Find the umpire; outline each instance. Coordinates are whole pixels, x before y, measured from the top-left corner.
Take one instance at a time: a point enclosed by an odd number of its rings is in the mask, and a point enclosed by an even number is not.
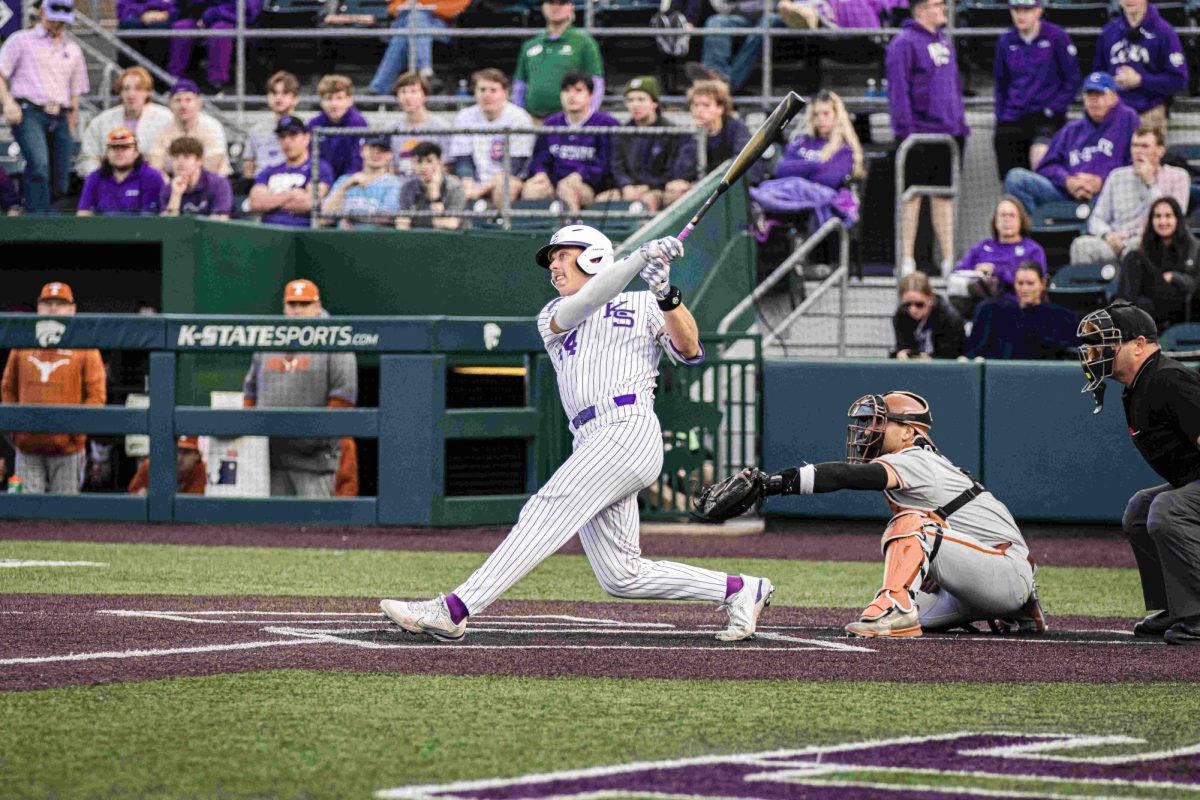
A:
[[[1105,378],[1110,376],[1125,387],[1121,397],[1133,442],[1147,463],[1168,483],[1138,491],[1128,503],[1121,525],[1130,542],[1138,565],[1147,610],[1160,609],[1133,626],[1136,637],[1161,637],[1170,644],[1200,644],[1200,375],[1161,352],[1154,320],[1144,311],[1122,300],[1085,317],[1078,328],[1080,359],[1089,382],[1083,391],[1095,392],[1098,413],[1102,405]]]

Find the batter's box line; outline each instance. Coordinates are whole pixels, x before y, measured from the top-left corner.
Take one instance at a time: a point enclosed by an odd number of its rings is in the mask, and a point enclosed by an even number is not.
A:
[[[364,623],[375,624],[383,617],[381,612],[315,612],[301,611],[228,610],[174,611],[126,609],[101,609],[94,613],[124,617],[162,619],[200,624],[236,624],[261,625],[268,621],[260,619],[241,620],[227,618],[239,616],[280,617],[322,617],[314,620],[289,619],[288,624],[343,624],[354,621],[341,618],[348,617],[362,617]],[[472,624],[512,624],[532,626],[545,626],[576,622],[582,624],[607,626],[615,628],[644,627],[666,629],[676,628],[672,623],[643,622],[562,615],[483,615],[472,618]]]
[[[875,653],[874,649],[827,640],[801,638],[771,633],[758,633],[755,638],[763,640],[794,643],[806,646],[796,647],[764,647],[756,645],[611,645],[597,644],[581,645],[559,644],[542,645],[520,644],[475,644],[449,643],[415,644],[385,643],[343,638],[348,634],[361,634],[362,630],[357,628],[340,630],[321,631],[294,629],[283,627],[266,627],[264,632],[280,635],[295,636],[372,649],[429,649],[458,650],[462,649],[583,650],[700,650],[716,653],[727,652],[731,653],[750,651],[797,652],[814,650],[865,653]],[[709,636],[707,632],[680,630],[670,631],[614,631],[598,629],[585,630],[575,629],[530,631],[523,629],[486,628],[487,633],[525,634],[567,633],[624,634],[633,633],[643,635]]]

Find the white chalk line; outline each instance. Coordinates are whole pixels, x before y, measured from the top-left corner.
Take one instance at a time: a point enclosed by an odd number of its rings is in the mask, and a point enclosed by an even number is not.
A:
[[[229,651],[248,650],[280,646],[297,646],[318,643],[312,640],[285,639],[231,644],[159,649],[114,651],[110,651],[49,656],[0,659],[0,666],[24,665],[109,659],[123,659],[209,653]]]
[[[111,566],[107,563],[103,562],[77,561],[57,561],[35,560],[0,559],[0,568],[31,568],[54,567],[94,567],[105,568]]]

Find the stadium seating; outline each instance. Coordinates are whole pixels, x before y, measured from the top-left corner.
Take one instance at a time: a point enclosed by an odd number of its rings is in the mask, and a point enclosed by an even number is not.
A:
[[[1114,265],[1088,264],[1068,264],[1057,271],[1051,279],[1048,290],[1050,300],[1082,315],[1106,305],[1115,296],[1118,279],[1117,269]]]
[[[1031,231],[1036,234],[1044,234],[1065,233],[1082,234],[1086,232],[1087,214],[1080,216],[1079,211],[1081,203],[1074,200],[1062,200],[1043,204],[1034,209],[1031,214]]]
[[[1189,351],[1195,351],[1200,350],[1200,323],[1192,322],[1184,322],[1172,326],[1162,333],[1159,338],[1159,342],[1162,348],[1168,352]]]

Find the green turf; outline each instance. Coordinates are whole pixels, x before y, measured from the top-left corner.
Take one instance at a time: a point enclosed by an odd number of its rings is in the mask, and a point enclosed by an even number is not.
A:
[[[384,597],[421,597],[451,590],[486,558],[482,553],[220,547],[29,541],[0,541],[0,558],[38,560],[89,561],[109,563],[109,568],[26,568],[6,570],[0,593],[245,595]],[[881,565],[867,562],[829,562],[710,558],[688,559],[690,563],[723,571],[768,575],[779,588],[774,601],[784,606],[859,608],[879,588]],[[1143,613],[1138,575],[1133,569],[1045,568],[1037,575],[1044,607],[1049,614],[1137,617]],[[553,556],[505,595],[506,599],[607,600],[584,556]]]
[[[966,730],[1130,735],[1145,738],[1152,749],[1175,747],[1200,742],[1200,695],[1191,684],[1121,685],[897,685],[882,683],[736,682],[411,676],[285,671],[3,694],[5,724],[0,727],[0,792],[6,797],[135,798],[174,797],[368,798],[374,790],[411,784],[506,776],[634,761],[756,751],[902,735]],[[999,786],[1018,789],[1021,778]]]

